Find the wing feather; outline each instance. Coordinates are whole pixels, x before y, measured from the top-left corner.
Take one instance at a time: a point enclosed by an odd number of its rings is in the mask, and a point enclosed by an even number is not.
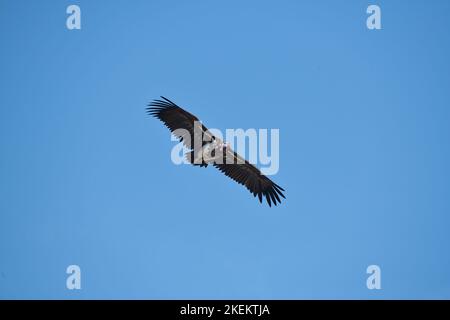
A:
[[[276,205],[281,202],[280,196],[285,198],[283,192],[285,190],[276,184],[266,176],[262,174],[260,170],[232,150],[228,149],[225,156],[234,160],[227,163],[225,157],[223,163],[214,163],[214,166],[227,176],[238,183],[243,185],[255,196],[257,195],[261,203],[264,196],[270,207],[272,204]]]
[[[206,140],[214,138],[207,128],[201,123],[197,117],[183,109],[168,99],[161,96],[162,101],[158,99],[154,100],[148,104],[147,113],[161,120],[164,124],[184,145],[187,149],[193,149],[194,145],[194,139],[200,139],[202,145],[204,142],[204,136],[206,136]],[[186,132],[179,131],[178,129],[184,129]]]

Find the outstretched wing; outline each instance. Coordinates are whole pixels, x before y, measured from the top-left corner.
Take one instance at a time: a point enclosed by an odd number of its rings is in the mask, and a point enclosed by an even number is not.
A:
[[[240,184],[244,185],[254,196],[258,195],[259,201],[262,202],[263,195],[270,207],[272,202],[275,205],[281,203],[280,196],[285,198],[282,192],[284,189],[277,185],[266,176],[261,173],[260,170],[246,160],[230,149],[227,149],[226,154],[226,158],[227,160],[220,164],[214,162],[214,166],[227,176]]]
[[[188,149],[193,149],[195,139],[200,142],[200,148],[204,141],[212,140],[213,136],[205,126],[201,124],[198,118],[180,107],[168,99],[161,96],[162,100],[157,99],[149,103],[147,110],[149,114],[161,120],[164,124]],[[185,129],[183,130],[177,130],[179,129]]]

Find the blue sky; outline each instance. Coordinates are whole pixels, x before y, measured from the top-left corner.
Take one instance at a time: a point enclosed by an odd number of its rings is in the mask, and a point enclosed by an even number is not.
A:
[[[311,299],[450,298],[449,219],[450,205],[450,108],[450,43],[448,19],[450,1],[132,1],[0,1],[0,155],[0,298],[226,298]],[[287,200],[274,209],[260,204],[246,190],[214,170],[174,165],[169,158],[173,143],[165,126],[144,114],[147,102],[164,94],[202,119],[206,126],[217,128],[280,128],[280,172],[272,178],[286,189]],[[72,264],[81,266],[82,290],[66,290],[66,267]],[[382,31],[366,29],[367,5],[378,4],[382,11]],[[66,6],[79,4],[82,14],[82,30],[66,29]],[[382,290],[366,289],[366,267],[373,264],[381,266]]]

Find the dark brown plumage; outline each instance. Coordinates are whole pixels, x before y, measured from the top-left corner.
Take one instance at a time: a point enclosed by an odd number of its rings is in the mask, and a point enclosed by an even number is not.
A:
[[[205,126],[199,122],[199,119],[193,115],[166,98],[160,97],[164,100],[154,100],[148,106],[147,110],[149,114],[161,120],[164,124],[188,149],[193,151],[189,154],[194,154],[198,150],[191,150],[195,147],[194,139],[201,139],[197,141],[202,141],[202,147],[211,141],[217,140]],[[280,197],[285,198],[283,194],[284,189],[272,181],[266,176],[261,173],[260,170],[229,148],[225,148],[224,159],[232,159],[232,161],[223,161],[223,163],[213,163],[212,165],[220,171],[238,183],[243,185],[256,197],[257,195],[260,202],[264,196],[269,205],[281,203]],[[190,134],[185,133],[177,131],[177,129],[184,129]],[[207,167],[207,162],[200,165]],[[206,135],[206,139],[202,138]]]

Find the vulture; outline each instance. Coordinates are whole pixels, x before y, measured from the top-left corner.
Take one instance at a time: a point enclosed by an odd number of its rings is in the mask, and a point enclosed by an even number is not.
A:
[[[265,198],[269,206],[281,203],[280,197],[285,198],[283,193],[284,189],[262,174],[259,169],[250,163],[231,149],[228,143],[225,143],[215,136],[201,123],[197,117],[177,105],[161,95],[161,99],[156,99],[149,103],[147,110],[148,114],[162,121],[165,126],[169,129],[176,138],[178,138],[189,151],[185,155],[188,162],[195,166],[206,167],[211,165],[236,182],[243,185],[252,193],[254,197],[258,196],[260,203]]]

